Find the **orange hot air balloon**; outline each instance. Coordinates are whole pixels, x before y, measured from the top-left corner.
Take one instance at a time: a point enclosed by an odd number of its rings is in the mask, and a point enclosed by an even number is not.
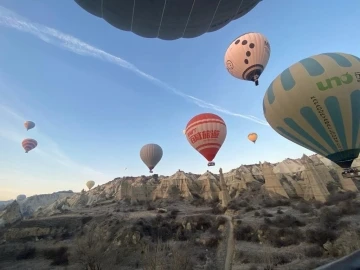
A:
[[[38,143],[37,142],[37,141],[33,139],[27,138],[22,141],[22,147],[24,148],[25,152],[26,153],[27,153],[36,147]]]
[[[254,143],[255,143],[258,137],[259,136],[255,133],[251,133],[248,135],[248,139]]]
[[[188,122],[185,132],[187,139],[191,145],[193,147],[202,155],[209,161],[208,166],[214,166],[215,164],[213,160],[217,154],[222,145],[225,140],[227,134],[227,130],[226,125],[223,119],[217,115],[210,113],[204,113],[198,115],[194,117]]]

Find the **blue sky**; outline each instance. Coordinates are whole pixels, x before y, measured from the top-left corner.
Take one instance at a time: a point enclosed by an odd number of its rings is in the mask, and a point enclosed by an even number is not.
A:
[[[91,179],[101,184],[120,176],[148,174],[148,170],[139,157],[140,148],[147,143],[157,143],[162,146],[165,155],[153,172],[166,175],[172,174],[178,169],[199,173],[207,171],[207,161],[189,145],[182,131],[189,120],[198,113],[211,112],[219,114],[227,123],[228,133],[226,140],[215,160],[217,166],[210,169],[216,173],[221,166],[226,171],[244,164],[252,164],[261,161],[278,162],[288,157],[295,158],[311,152],[286,140],[266,125],[252,121],[243,116],[253,116],[264,121],[262,110],[262,100],[267,87],[275,77],[287,67],[306,57],[323,52],[344,52],[360,56],[360,50],[356,24],[360,2],[356,0],[348,0],[342,5],[335,1],[311,1],[265,0],[244,17],[231,23],[221,30],[192,39],[169,41],[143,38],[128,32],[123,32],[84,11],[73,1],[57,1],[1,0],[0,12],[0,200],[13,198],[20,193],[30,195],[70,189],[78,191],[85,187],[85,182]],[[228,45],[238,36],[249,31],[261,32],[269,39],[272,50],[269,63],[260,80],[260,86],[255,87],[253,83],[239,80],[231,76],[224,67],[223,58]],[[37,149],[25,155],[20,142],[26,137],[32,137],[40,143]],[[22,125],[24,120],[36,121],[36,128],[26,132]],[[249,132],[258,132],[259,138],[255,145],[246,139]]]

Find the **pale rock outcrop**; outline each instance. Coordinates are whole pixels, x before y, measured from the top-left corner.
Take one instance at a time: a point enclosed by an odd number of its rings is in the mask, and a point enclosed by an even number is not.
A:
[[[263,173],[260,167],[259,167],[260,165],[255,165],[257,164],[253,165],[252,164],[251,172],[253,176],[255,179],[256,180],[264,181],[264,178]],[[260,162],[258,163],[260,164]]]
[[[226,185],[224,177],[222,173],[222,169],[220,167],[219,171],[220,175],[220,188],[221,190],[219,196],[219,200],[221,201],[221,205],[226,208],[231,199],[229,193],[228,189]]]
[[[4,210],[6,206],[13,202],[15,200],[8,200],[6,201],[0,201],[0,211]]]
[[[290,182],[292,186],[295,190],[297,196],[302,197],[304,196],[304,192],[303,187],[300,183],[300,182],[296,180],[292,177],[288,175],[284,175],[289,182]]]
[[[325,181],[322,180],[320,175],[319,174],[316,170],[313,162],[308,156],[304,155],[303,154],[302,160],[304,164],[305,168],[304,175],[305,179],[304,198],[306,200],[310,200],[314,199],[318,201],[325,202],[326,202],[328,195],[330,194],[326,186]]]
[[[323,182],[324,180],[325,184],[327,184],[331,182],[335,182],[329,171],[329,168],[327,167],[326,166],[317,155],[314,155],[308,158],[312,161],[316,171]]]
[[[44,208],[40,207],[33,215],[34,217],[51,216],[53,215],[65,213],[66,211],[70,211],[71,207],[68,201],[69,198],[66,197],[55,202]]]
[[[159,185],[155,189],[152,196],[154,200],[158,198],[167,198],[171,197],[170,194],[175,193],[179,193],[180,196],[187,199],[193,199],[193,193],[199,193],[199,187],[192,178],[192,177],[187,175],[182,171],[180,170],[173,175],[167,178],[161,180]]]
[[[155,190],[157,186],[157,182],[156,180],[152,178],[148,180],[145,178],[141,178],[143,179],[136,179],[131,185],[131,197],[130,195],[131,202],[143,201],[147,201],[152,200],[152,194],[154,190]]]
[[[274,167],[273,172],[277,174],[281,173],[284,174],[290,174],[305,170],[304,166],[300,160],[294,160],[288,158],[281,162],[280,162],[275,166]]]
[[[277,194],[282,196],[286,198],[290,198],[289,197],[284,188],[281,184],[280,181],[275,173],[271,164],[267,162],[263,162],[265,163],[260,163],[260,167],[263,173],[265,180],[265,189],[271,193]]]
[[[211,200],[218,199],[219,197],[220,188],[219,179],[215,175],[208,171],[202,175],[196,180],[197,184],[200,188],[199,192],[202,196],[203,199],[207,200]]]
[[[30,216],[40,207],[44,207],[49,205],[60,199],[73,196],[75,194],[71,191],[59,191],[61,192],[57,192],[50,194],[46,194],[36,195],[28,197],[25,201],[20,203],[20,209],[24,217],[25,216]]]
[[[242,180],[243,178],[247,184],[248,183],[254,181],[255,179],[252,174],[250,168],[249,170],[246,166],[242,165],[241,165],[239,169],[239,170],[241,173]]]
[[[7,224],[12,224],[22,219],[22,214],[20,210],[20,207],[17,201],[13,201],[13,202],[6,206],[6,207],[0,214],[0,226],[9,225]]]

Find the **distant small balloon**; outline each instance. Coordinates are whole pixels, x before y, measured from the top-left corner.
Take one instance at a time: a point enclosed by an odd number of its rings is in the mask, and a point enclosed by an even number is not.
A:
[[[16,200],[19,202],[24,201],[26,199],[26,195],[22,194],[21,194],[17,196]]]
[[[25,121],[24,125],[26,129],[27,130],[31,129],[35,127],[35,123],[31,121]]]
[[[161,147],[159,145],[155,144],[147,144],[142,147],[140,151],[140,157],[145,164],[149,169],[150,171],[148,172],[152,173],[154,171],[152,171],[159,162],[161,159],[163,155],[163,151]]]
[[[248,139],[254,143],[257,141],[258,135],[255,133],[251,133],[248,135]]]
[[[38,144],[36,140],[28,138],[22,141],[22,147],[24,148],[25,152],[26,153],[27,153],[33,149],[36,148]]]
[[[93,187],[94,187],[95,183],[95,182],[91,180],[86,182],[86,186],[87,186],[89,190]]]

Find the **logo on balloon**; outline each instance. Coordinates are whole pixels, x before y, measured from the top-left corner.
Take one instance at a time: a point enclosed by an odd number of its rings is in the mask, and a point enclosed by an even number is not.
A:
[[[348,73],[345,73],[339,77],[337,76],[332,77],[325,80],[325,85],[324,82],[317,82],[317,88],[321,91],[325,91],[332,88],[340,86],[343,84],[348,84],[352,83],[354,79],[352,75]],[[357,75],[358,77],[357,73],[360,75],[359,71],[355,73],[356,78],[358,78]]]
[[[220,134],[220,130],[206,130],[208,131],[204,131],[196,133],[192,136],[189,138],[191,142],[191,143],[195,143],[200,140],[211,139],[216,139],[218,138]]]
[[[358,82],[360,82],[360,72],[355,72],[355,76]]]

